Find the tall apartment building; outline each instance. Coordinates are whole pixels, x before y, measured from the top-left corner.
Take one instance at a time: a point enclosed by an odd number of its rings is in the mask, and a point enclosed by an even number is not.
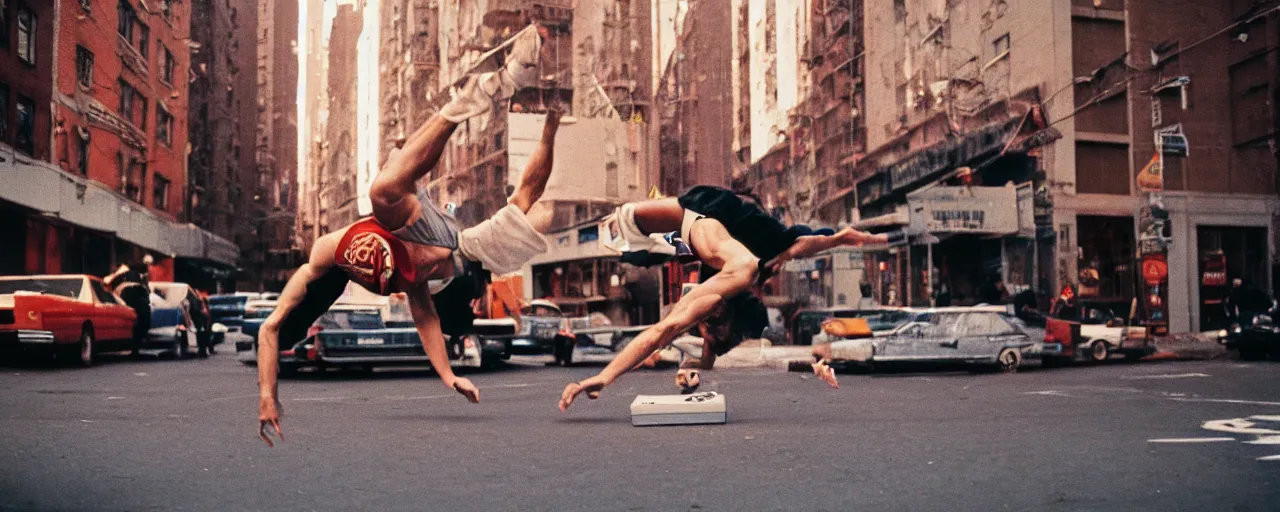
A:
[[[251,163],[253,159],[254,132],[242,129],[240,115],[242,101],[251,106],[256,103],[254,54],[242,51],[241,45],[249,46],[256,23],[256,6],[251,2],[243,1],[192,0],[190,106],[188,114],[190,130],[190,148],[188,158],[189,194],[187,200],[192,222],[228,240],[242,241],[256,239],[252,224],[243,220],[255,215],[250,207],[253,192],[245,194],[245,184],[256,181],[257,172]],[[223,281],[234,280],[239,276],[226,270],[216,273]],[[262,263],[241,260],[240,265],[256,269]]]
[[[199,278],[204,262],[227,268],[235,263],[236,251],[226,240],[185,223],[188,216],[186,163],[190,8],[185,2],[160,1],[149,4],[133,0],[73,2],[4,3],[0,5],[0,151],[8,178],[0,198],[5,237],[12,247],[25,247],[21,255],[5,255],[5,273],[110,272],[116,264],[152,255],[158,261],[152,272],[156,279]]]
[[[262,216],[249,221],[257,228],[257,241],[252,253],[263,262],[260,287],[278,291],[302,259],[294,227],[297,217],[297,112],[298,56],[297,39],[299,0],[265,0],[258,2],[257,51],[257,94],[255,155],[258,177],[254,199],[261,209]]]
[[[655,93],[660,110],[660,170],[659,185],[663,193],[670,195],[678,194],[691,186],[700,184],[730,186],[735,158],[735,138],[732,126],[736,119],[734,89],[734,47],[725,36],[733,32],[735,12],[728,2],[692,2],[678,27],[674,52],[663,71],[662,88]]]
[[[325,121],[323,139],[319,142],[322,170],[318,174],[316,195],[318,199],[317,223],[321,234],[336,230],[358,219],[356,180],[357,159],[357,116],[356,105],[358,81],[356,44],[362,31],[364,11],[357,6],[345,4],[338,6],[329,28],[329,49],[327,53],[327,108],[324,112]]]

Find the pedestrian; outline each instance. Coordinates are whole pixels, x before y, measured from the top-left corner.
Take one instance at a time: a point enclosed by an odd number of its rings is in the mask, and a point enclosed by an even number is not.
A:
[[[135,262],[120,265],[115,272],[103,278],[104,284],[123,300],[126,306],[130,307],[135,313],[135,321],[133,325],[131,355],[137,357],[149,331],[152,323],[151,312],[151,296],[148,267],[145,263]]]
[[[689,357],[677,374],[677,385],[687,391],[698,387],[698,369],[710,369],[716,360],[745,339],[759,337],[767,324],[767,310],[755,294],[761,283],[792,259],[803,258],[836,247],[888,242],[889,235],[874,235],[850,228],[824,235],[802,226],[788,228],[766,213],[755,199],[720,187],[695,186],[678,198],[657,199],[624,204],[601,223],[602,245],[623,253],[626,261],[640,262],[684,255],[701,262],[701,283],[680,298],[666,318],[642,332],[596,376],[566,385],[558,407],[565,411],[582,392],[594,400],[604,387],[652,357],[691,327],[702,337],[701,357]],[[834,374],[825,364],[815,364],[814,372],[833,387],[838,387]]]
[[[554,107],[547,115],[541,136],[506,207],[476,226],[464,229],[416,183],[435,167],[459,123],[491,111],[497,102],[509,100],[517,90],[538,84],[543,37],[532,26],[515,35],[504,68],[468,77],[449,103],[408,138],[403,147],[393,152],[373,181],[370,196],[374,214],[317,239],[309,259],[288,281],[274,310],[260,328],[258,358],[260,396],[258,436],[270,447],[272,431],[283,440],[280,428],[281,411],[277,386],[279,349],[302,339],[313,322],[331,306],[351,281],[381,296],[403,291],[426,354],[443,384],[477,404],[481,393],[470,380],[453,374],[444,336],[465,334],[475,317],[472,301],[482,295],[489,273],[509,274],[548,248],[546,240],[530,220],[528,213],[544,192],[553,167],[553,149],[562,114]]]

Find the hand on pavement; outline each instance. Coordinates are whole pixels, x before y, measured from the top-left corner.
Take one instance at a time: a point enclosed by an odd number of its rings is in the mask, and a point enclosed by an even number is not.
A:
[[[468,379],[460,377],[455,379],[451,387],[456,391],[464,396],[472,403],[478,403],[480,397],[478,388]]]
[[[566,411],[580,393],[586,392],[589,399],[595,400],[599,398],[601,390],[605,387],[604,380],[597,376],[566,385],[559,403],[559,407],[561,411]]]
[[[825,382],[833,388],[839,389],[839,385],[833,368],[830,367],[825,360],[819,360],[812,364],[812,366],[815,375],[824,382]]]
[[[260,397],[260,413],[259,420],[260,424],[258,433],[260,438],[270,447],[274,447],[274,443],[271,439],[272,433],[267,427],[274,428],[274,436],[278,437],[280,442],[284,441],[283,434],[280,428],[279,421],[282,415],[281,412],[282,408],[278,400],[273,397]]]

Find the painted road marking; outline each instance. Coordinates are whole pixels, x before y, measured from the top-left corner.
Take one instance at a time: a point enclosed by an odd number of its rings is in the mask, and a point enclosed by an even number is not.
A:
[[[318,402],[331,401],[340,401],[345,399],[347,397],[315,397],[313,398],[292,398],[291,401],[314,401]]]
[[[1150,439],[1146,442],[1153,443],[1200,443],[1223,442],[1228,442],[1235,441],[1235,438],[1227,437],[1201,437],[1199,438],[1170,438]]]
[[[1275,436],[1265,436],[1253,441],[1246,441],[1245,444],[1272,445],[1280,445],[1280,434]]]
[[[1199,402],[1222,403],[1238,404],[1257,405],[1280,406],[1280,402],[1258,401],[1245,400],[1225,399],[1193,398],[1183,398],[1171,397],[1170,400],[1185,402]]]
[[[1280,455],[1273,455],[1271,456],[1266,456],[1257,458],[1256,460],[1261,461],[1280,461]]]
[[[1202,427],[1208,430],[1238,434],[1273,435],[1280,434],[1280,430],[1275,430],[1264,428],[1254,428],[1257,423],[1241,418],[1231,418],[1233,419],[1214,420],[1203,423]]]
[[[1022,394],[1029,395],[1055,396],[1068,397],[1072,397],[1064,392],[1056,390],[1044,390],[1046,391],[1041,391],[1025,392]]]
[[[1135,380],[1164,379],[1198,378],[1209,377],[1212,375],[1201,373],[1184,373],[1180,374],[1160,374],[1150,375],[1128,376],[1122,377],[1122,379]]]

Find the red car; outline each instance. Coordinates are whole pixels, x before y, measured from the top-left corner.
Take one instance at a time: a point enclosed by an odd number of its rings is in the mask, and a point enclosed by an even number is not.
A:
[[[61,356],[69,356],[82,367],[91,365],[96,352],[132,349],[135,313],[105,287],[99,278],[85,275],[43,275],[39,276],[0,276],[0,349],[12,353],[12,349],[53,352]]]

